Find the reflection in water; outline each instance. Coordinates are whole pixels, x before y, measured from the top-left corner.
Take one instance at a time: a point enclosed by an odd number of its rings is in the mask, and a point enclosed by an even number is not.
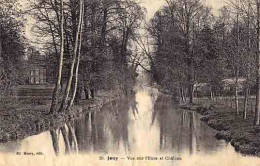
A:
[[[60,132],[61,133],[63,140],[65,144],[65,153],[67,154],[73,152],[78,153],[78,145],[75,132],[74,121],[72,121],[65,124],[65,125],[57,129],[51,129],[50,132],[51,137],[53,145],[53,148],[57,156],[60,152],[59,143]]]
[[[35,152],[41,151],[45,154],[42,158],[43,162],[55,163],[55,165],[86,165],[87,161],[91,165],[107,165],[107,163],[98,163],[98,157],[110,155],[126,157],[127,155],[136,156],[169,156],[182,157],[183,161],[164,161],[168,163],[166,164],[159,162],[146,163],[138,162],[133,162],[126,160],[122,160],[118,162],[110,162],[111,165],[125,165],[124,162],[129,162],[128,165],[177,165],[179,166],[194,165],[198,166],[203,165],[219,165],[219,161],[227,160],[226,165],[230,165],[230,163],[236,162],[236,166],[253,166],[253,164],[247,164],[248,159],[253,160],[259,164],[258,160],[254,158],[244,157],[235,152],[234,149],[223,141],[219,141],[214,138],[215,132],[199,120],[199,115],[194,112],[179,109],[169,98],[159,94],[158,92],[151,88],[141,88],[128,99],[121,99],[110,103],[104,106],[98,111],[88,113],[81,118],[66,124],[60,128],[49,131],[36,136],[29,137],[21,141],[0,144],[0,150],[4,156],[9,155],[7,152],[14,153],[18,151]],[[12,161],[13,158],[10,154],[10,161],[8,157],[6,158],[3,165],[12,165],[7,163]],[[19,164],[28,166],[28,162],[24,164]],[[64,157],[64,153],[70,153]],[[30,158],[30,161],[37,159]],[[56,157],[55,153],[60,155]]]
[[[58,155],[60,151],[58,138],[59,134],[59,130],[53,129],[51,129],[50,132],[52,139],[53,147],[56,154],[57,155]]]
[[[69,154],[72,145],[77,152],[78,146],[81,153],[114,153],[120,151],[126,154],[138,152],[142,148],[147,148],[146,152],[153,153],[171,153],[177,155],[187,152],[192,155],[202,150],[203,152],[207,151],[212,152],[217,151],[219,146],[223,145],[223,141],[217,141],[213,136],[213,131],[203,125],[198,119],[196,112],[187,111],[178,109],[177,105],[173,104],[170,98],[163,95],[160,95],[153,99],[156,101],[153,104],[151,101],[143,105],[147,99],[142,98],[144,103],[137,104],[136,97],[140,98],[147,94],[147,91],[142,90],[138,95],[133,94],[131,98],[114,101],[104,106],[100,111],[90,112],[84,117],[66,125],[60,128],[65,144],[65,151]],[[53,145],[58,145],[56,136],[52,130],[51,132],[53,141]],[[55,152],[57,153],[59,147],[54,147]],[[140,141],[141,137],[147,139],[146,141]],[[150,148],[152,143],[155,148]],[[158,138],[156,143],[157,134],[158,132]],[[146,138],[150,135],[152,138]],[[148,91],[148,95],[152,93]],[[140,113],[138,109],[142,111]]]
[[[137,106],[138,102],[136,102],[135,94],[136,95],[134,92],[129,100],[130,107],[132,111],[134,116],[136,119],[141,117],[138,116],[140,115],[139,114]]]
[[[219,146],[222,146],[223,141],[218,141],[213,137],[214,132],[209,128],[200,122],[198,116],[195,112],[177,109],[179,108],[175,105],[171,103],[174,103],[168,98],[164,96],[159,96],[155,102],[153,111],[152,116],[151,124],[153,125],[157,118],[159,125],[159,135],[160,148],[162,152],[169,152],[179,154],[189,151],[190,156],[191,155],[201,151],[201,150],[211,152],[217,151]]]
[[[190,127],[189,125],[190,131],[190,144],[189,142],[190,146],[190,153],[191,155],[195,153],[196,151],[196,126],[195,121],[196,123],[195,118],[195,112],[191,112],[189,113],[190,119]]]
[[[130,109],[130,103],[134,103],[132,101],[122,100],[118,101],[114,101],[111,103],[106,105],[101,109],[99,113],[96,112],[88,113],[84,118],[76,120],[75,124],[76,136],[79,147],[80,152],[109,152],[110,150],[115,151],[122,145],[126,152],[130,150],[128,135],[128,125],[129,121],[128,116],[128,110]],[[131,107],[135,108],[132,104]]]

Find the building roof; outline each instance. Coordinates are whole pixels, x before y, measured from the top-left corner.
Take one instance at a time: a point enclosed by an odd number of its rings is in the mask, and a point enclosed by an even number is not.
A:
[[[223,83],[226,84],[235,84],[236,80],[235,78],[230,78],[222,80]],[[240,84],[246,81],[246,78],[238,78],[238,83]]]
[[[37,54],[32,55],[29,59],[28,58],[29,66],[33,67],[33,66],[37,67],[35,66],[40,67],[45,67],[46,65],[46,57],[43,55]]]
[[[193,86],[197,87],[201,87],[206,86],[210,83],[197,83]]]

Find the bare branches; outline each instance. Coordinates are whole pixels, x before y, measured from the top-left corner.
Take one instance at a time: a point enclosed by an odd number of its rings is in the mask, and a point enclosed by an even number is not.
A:
[[[57,80],[53,94],[51,107],[50,109],[50,113],[52,113],[52,114],[57,112],[57,110],[59,99],[59,94],[61,90],[61,83],[63,67],[64,49],[64,17],[63,0],[61,0],[60,7],[60,16],[61,14],[60,23],[60,42],[61,43],[60,50],[59,62],[58,71],[58,76]]]

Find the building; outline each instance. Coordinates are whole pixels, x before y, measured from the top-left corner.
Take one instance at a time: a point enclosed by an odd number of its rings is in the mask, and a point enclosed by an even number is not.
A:
[[[195,95],[199,97],[202,96],[206,96],[210,94],[210,84],[208,83],[196,83],[194,86],[194,91]]]
[[[27,79],[29,79],[25,82],[29,85],[39,85],[50,84],[54,84],[55,79],[56,71],[55,72],[56,66],[55,59],[45,58],[47,57],[39,54],[34,54],[28,58],[28,66]]]
[[[209,83],[197,83],[194,85],[194,89],[195,93],[199,95],[200,96],[205,96],[210,95],[211,92],[209,91],[216,89],[220,94],[220,92],[226,94],[234,94],[235,90],[235,86],[236,82],[235,78],[229,78],[222,80],[220,85],[217,86],[219,87],[215,87],[212,90]],[[244,86],[246,79],[244,78],[239,78],[238,81],[238,93],[241,94],[242,94],[244,90]]]
[[[52,93],[53,93],[56,71],[55,72],[56,66],[55,61],[49,58],[47,58],[39,53],[34,53],[36,54],[31,55],[26,61],[24,69],[27,71],[24,71],[25,75],[23,83],[15,87],[14,88],[14,94],[16,94],[19,98],[20,99],[26,99],[38,101],[45,100],[50,100],[52,97]]]
[[[47,82],[47,75],[46,58],[43,56],[32,55],[28,60],[29,71],[28,78],[28,83],[32,85],[37,84],[46,84]]]
[[[236,79],[234,78],[230,78],[222,80],[222,86],[224,91],[229,92],[234,92],[235,90]],[[238,78],[237,82],[238,84],[238,93],[243,93],[244,88],[244,84],[246,80],[245,78]]]

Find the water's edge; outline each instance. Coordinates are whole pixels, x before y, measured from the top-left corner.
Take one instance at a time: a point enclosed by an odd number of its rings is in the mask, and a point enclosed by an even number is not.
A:
[[[114,97],[104,98],[86,103],[79,107],[78,106],[74,107],[68,112],[56,114],[47,114],[46,112],[33,110],[27,110],[23,113],[15,113],[15,111],[5,114],[0,116],[1,119],[0,124],[1,128],[0,133],[0,143],[5,143],[9,141],[14,141],[21,140],[28,137],[42,133],[51,129],[56,129],[73,120],[80,118],[88,113],[100,110],[104,105],[108,104],[113,101],[117,100],[119,98],[116,96],[112,96]]]
[[[254,117],[248,116],[247,120],[242,119],[242,115],[240,116],[233,112],[226,112],[218,111],[214,106],[210,106],[194,105],[187,104],[180,107],[183,109],[194,111],[201,115],[200,120],[206,124],[211,128],[217,131],[215,137],[220,140],[224,140],[229,143],[234,147],[235,151],[240,153],[243,155],[255,156],[260,157],[260,141],[257,137],[257,134],[260,130],[260,126],[252,126],[251,122],[252,122]],[[234,117],[238,119],[234,121]]]

